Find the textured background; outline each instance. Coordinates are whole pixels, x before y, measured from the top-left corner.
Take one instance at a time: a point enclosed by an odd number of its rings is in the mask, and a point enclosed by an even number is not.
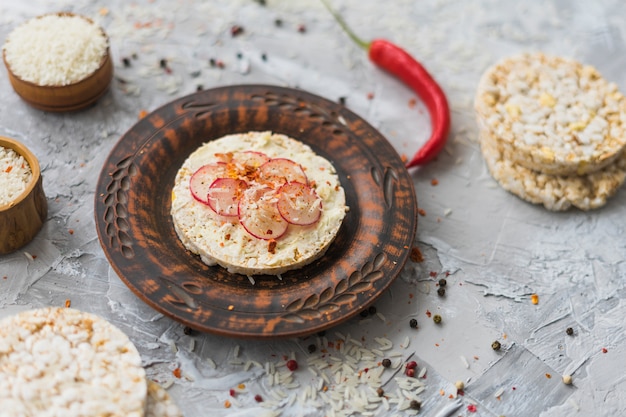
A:
[[[334,4],[363,38],[385,37],[403,46],[431,71],[449,96],[454,123],[446,151],[429,166],[412,171],[420,208],[417,245],[426,256],[422,264],[408,263],[401,276],[375,305],[387,320],[352,320],[326,333],[330,341],[338,332],[369,343],[375,336],[386,336],[398,345],[410,336],[409,352],[428,367],[422,416],[528,416],[595,415],[626,415],[626,335],[625,190],[621,190],[604,208],[591,212],[552,213],[524,202],[500,189],[487,172],[477,146],[472,100],[480,73],[499,58],[522,51],[541,51],[571,57],[596,66],[604,76],[626,91],[626,3],[619,1],[414,1],[334,0]],[[100,247],[93,220],[94,189],[103,161],[120,136],[136,122],[142,110],[150,111],[197,89],[241,83],[262,83],[298,87],[335,101],[344,96],[348,107],[381,131],[401,154],[410,155],[429,137],[430,125],[423,104],[409,105],[415,94],[370,64],[365,54],[350,42],[318,1],[250,0],[190,1],[5,1],[0,6],[0,40],[25,19],[48,12],[73,11],[94,18],[109,33],[117,80],[95,107],[76,114],[49,114],[27,107],[12,90],[3,66],[0,70],[0,134],[23,141],[40,159],[50,213],[42,232],[22,251],[0,257],[0,316],[38,306],[62,306],[69,298],[73,307],[100,314],[124,330],[139,348],[149,375],[165,384],[187,417],[206,415],[262,415],[254,401],[243,401],[239,408],[224,409],[228,388],[242,382],[269,397],[272,388],[264,383],[263,370],[245,371],[233,362],[233,351],[239,349],[239,358],[264,362],[295,353],[303,369],[296,374],[303,390],[312,383],[305,365],[309,340],[254,342],[226,339],[210,335],[184,335],[182,325],[161,316],[135,297],[112,271]],[[324,416],[324,411],[297,403],[280,408],[284,415]],[[448,276],[449,288],[445,298],[438,297],[431,272]],[[466,395],[453,399],[447,398],[455,380],[466,380]],[[441,313],[444,324],[436,327],[425,312]],[[573,374],[575,384],[566,387],[560,380],[562,374]],[[209,58],[223,60],[225,69],[211,68]],[[245,31],[233,38],[229,29],[237,23]],[[158,65],[166,57],[173,72],[167,74]],[[501,352],[493,352],[491,342],[497,339],[504,343]],[[418,318],[420,330],[408,329],[411,316]],[[122,66],[122,58],[135,55],[131,67]],[[172,377],[174,368],[182,368],[185,378]],[[537,306],[529,301],[532,293],[540,295]],[[218,364],[216,370],[207,365],[209,357]],[[574,327],[575,335],[566,336],[565,328]]]

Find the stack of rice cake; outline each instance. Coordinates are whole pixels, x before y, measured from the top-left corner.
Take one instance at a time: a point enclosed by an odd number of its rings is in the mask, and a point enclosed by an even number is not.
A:
[[[562,211],[574,207],[584,210],[596,209],[606,204],[608,198],[615,194],[626,178],[626,99],[615,84],[606,81],[595,68],[570,59],[537,53],[528,53],[504,59],[487,70],[482,76],[478,86],[474,104],[480,131],[481,150],[491,175],[506,190],[531,203],[542,204],[549,210]]]
[[[103,416],[116,417],[182,417],[182,414],[164,389],[154,382],[147,380],[138,350],[123,332],[102,318],[95,315],[68,308],[45,308],[26,311],[0,321],[0,416],[22,417],[39,415],[73,417]]]

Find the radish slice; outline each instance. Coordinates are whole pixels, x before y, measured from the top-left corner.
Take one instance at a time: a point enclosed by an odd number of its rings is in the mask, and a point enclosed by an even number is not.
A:
[[[218,214],[224,216],[238,216],[238,204],[243,191],[248,188],[248,184],[242,180],[230,178],[218,178],[210,185],[207,195],[208,205]]]
[[[257,238],[266,240],[277,239],[285,233],[288,227],[288,222],[283,219],[276,206],[277,199],[276,192],[269,188],[259,188],[257,189],[249,189],[244,192],[238,206],[239,221],[248,233]]]
[[[234,161],[242,164],[242,165],[256,169],[270,160],[270,157],[263,153],[258,151],[245,151],[241,152],[234,153],[233,159]]]
[[[289,159],[283,158],[274,158],[259,167],[259,177],[266,181],[274,184],[281,185],[287,182],[297,182],[307,184],[308,180],[303,168],[297,163]]]
[[[311,225],[318,221],[322,212],[322,200],[318,195],[314,189],[304,184],[296,182],[291,182],[283,185],[278,191],[278,199],[277,206],[280,214],[287,222],[297,225]]]
[[[211,185],[217,178],[224,177],[227,171],[227,163],[217,162],[219,163],[205,165],[201,167],[191,176],[189,186],[193,197],[198,201],[204,204],[209,204],[207,198],[209,189]]]

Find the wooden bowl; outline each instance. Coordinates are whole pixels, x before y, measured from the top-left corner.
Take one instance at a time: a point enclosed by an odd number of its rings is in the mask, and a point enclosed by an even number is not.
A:
[[[98,69],[86,78],[74,83],[62,86],[43,86],[21,79],[11,70],[3,49],[3,60],[6,67],[11,85],[17,94],[31,106],[40,110],[55,112],[77,111],[88,107],[96,102],[107,90],[113,77],[113,65],[110,55],[110,51],[108,47]],[[56,14],[63,16],[78,16],[92,23],[94,22],[86,17],[66,12]],[[107,39],[106,33],[101,29]]]
[[[40,230],[47,217],[47,201],[43,189],[40,167],[37,159],[31,151],[18,141],[0,136],[0,146],[13,150],[24,158],[30,166],[33,175],[25,190],[14,200],[8,204],[0,205],[0,254],[10,253],[22,247],[31,241]]]

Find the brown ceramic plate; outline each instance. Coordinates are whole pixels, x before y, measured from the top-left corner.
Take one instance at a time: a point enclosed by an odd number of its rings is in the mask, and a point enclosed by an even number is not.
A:
[[[413,183],[399,156],[387,140],[369,124],[341,105],[303,91],[273,86],[243,85],[205,90],[174,101],[149,114],[123,135],[106,160],[98,181],[95,202],[95,218],[101,245],[115,271],[137,296],[158,311],[196,330],[237,337],[261,338],[302,336],[323,330],[350,318],[372,303],[392,283],[407,261],[417,227],[417,205]],[[283,274],[282,280],[274,276],[255,276],[255,286],[243,275],[231,274],[219,266],[210,267],[185,249],[177,237],[170,215],[171,193],[176,173],[188,155],[203,143],[228,134],[264,130],[285,134],[303,142],[335,165],[350,209],[335,240],[324,257],[304,268]]]

